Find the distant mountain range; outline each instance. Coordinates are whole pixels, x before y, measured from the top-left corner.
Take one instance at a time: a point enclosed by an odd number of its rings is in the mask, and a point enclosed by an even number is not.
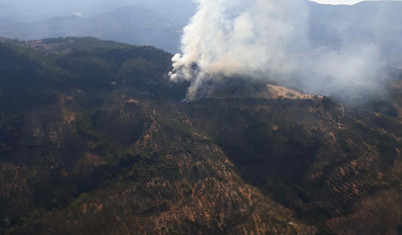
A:
[[[98,4],[91,4],[92,2],[81,3],[80,7],[73,8],[65,7],[65,11],[59,12],[49,12],[39,17],[37,14],[27,15],[28,9],[24,9],[22,4],[14,6],[10,4],[1,6],[0,13],[0,36],[25,40],[29,40],[67,36],[75,36],[80,37],[91,36],[103,39],[117,41],[137,45],[151,45],[172,52],[178,52],[182,30],[196,10],[195,4],[189,0],[183,0],[163,1],[159,0],[147,1],[138,0],[134,1],[127,0],[116,3],[107,0],[103,0]],[[314,47],[329,46],[335,47],[340,45],[341,41],[350,41],[350,45],[363,39],[367,42],[372,42],[380,45],[383,51],[391,61],[402,64],[399,51],[402,51],[402,24],[397,22],[402,22],[402,2],[363,2],[352,6],[342,5],[323,5],[311,2],[308,3],[310,10],[309,33]],[[90,11],[87,6],[98,6]],[[20,13],[25,13],[25,17],[20,16]],[[16,11],[18,7],[25,10]],[[10,15],[7,11],[12,12],[14,16]],[[43,5],[47,1],[41,0]]]
[[[402,51],[402,23],[402,2],[394,1],[368,1],[353,5],[323,5],[310,2],[310,22],[309,20],[310,29],[309,33],[314,47],[329,46],[336,47],[340,45],[353,46],[357,43],[373,43],[380,46],[381,50],[391,63],[397,63],[400,67],[402,64],[402,57],[400,52]]]
[[[128,5],[124,6],[121,2],[118,7],[108,11],[100,4],[97,10],[89,13],[78,11],[74,13],[72,9],[69,10],[70,13],[60,12],[60,16],[52,17],[45,19],[32,16],[33,21],[20,20],[24,17],[4,18],[0,24],[0,36],[25,40],[29,40],[68,36],[74,36],[78,37],[87,36],[97,37],[102,39],[111,40],[138,45],[151,45],[172,52],[178,51],[181,32],[183,27],[194,13],[195,7],[193,1],[183,0],[163,1],[159,0],[149,1],[142,1],[136,0],[134,5]],[[131,1],[125,1],[126,5]],[[7,21],[11,23],[3,23]]]

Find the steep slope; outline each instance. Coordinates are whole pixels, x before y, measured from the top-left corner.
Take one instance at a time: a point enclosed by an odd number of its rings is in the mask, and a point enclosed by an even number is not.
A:
[[[0,232],[8,234],[142,234],[146,233],[171,234],[209,233],[216,234],[332,234],[398,234],[401,229],[401,148],[402,124],[398,116],[344,106],[326,97],[304,94],[286,88],[260,82],[253,83],[233,78],[213,92],[210,97],[193,103],[182,103],[186,86],[168,84],[166,75],[170,68],[171,54],[149,47],[136,47],[88,38],[64,38],[27,42],[2,40],[0,44],[0,141]]]
[[[399,232],[401,221],[401,174],[400,170],[401,158],[401,145],[402,127],[399,119],[343,106],[323,97],[302,95],[290,90],[269,85],[267,91],[263,91],[254,98],[224,97],[214,97],[186,107],[190,119],[194,121],[200,129],[205,130],[227,154],[246,182],[253,184],[282,204],[295,210],[300,217],[322,226],[326,225],[329,229],[338,234],[393,234]]]
[[[190,121],[173,106],[161,106],[133,94],[123,96],[117,93],[110,96],[101,108],[102,115],[96,115],[102,120],[112,108],[119,114],[117,119],[107,120],[115,129],[117,120],[128,123],[136,122],[138,118],[144,120],[142,135],[132,139],[120,139],[124,136],[121,131],[115,136],[108,134],[107,145],[118,146],[125,142],[126,146],[113,147],[109,154],[100,152],[95,148],[77,159],[75,168],[72,172],[66,169],[65,178],[69,179],[74,172],[78,172],[82,169],[95,168],[81,187],[90,188],[106,179],[111,182],[104,183],[93,191],[81,195],[62,210],[31,215],[14,231],[18,234],[24,234],[33,231],[38,233],[79,234],[170,233],[188,234],[193,233],[225,233],[236,234],[241,231],[253,231],[257,233],[292,234],[296,233],[309,234],[315,230],[298,222],[288,210],[262,195],[259,190],[243,183],[242,179],[237,175],[223,151],[210,140],[192,129]],[[103,132],[100,119],[94,133]],[[89,139],[87,144],[90,145],[93,140]]]
[[[52,76],[41,77],[44,85],[34,89],[37,93],[28,93],[24,99],[13,93],[7,93],[10,87],[8,83],[2,83],[2,101],[13,105],[1,107],[1,127],[2,147],[0,177],[2,183],[0,188],[2,227],[7,234],[45,233],[106,234],[167,232],[188,233],[196,231],[237,233],[243,231],[308,234],[315,231],[314,227],[306,226],[292,216],[292,212],[262,195],[258,189],[246,184],[236,172],[224,153],[213,141],[193,130],[189,120],[175,107],[180,104],[175,97],[184,97],[184,89],[170,88],[162,73],[169,70],[171,55],[152,48],[122,47],[118,44],[97,42],[92,39],[59,39],[43,42],[34,50],[2,43],[9,51],[7,58],[21,50],[21,59],[33,54],[32,63],[41,64],[45,59],[50,61],[48,67],[33,66],[46,72],[53,67],[65,72],[56,79]],[[11,79],[20,79],[11,65],[1,67]],[[28,89],[30,76],[14,82],[23,90]],[[79,48],[87,40],[93,40],[92,47]],[[39,94],[51,94],[42,100],[32,100]],[[31,74],[31,70],[22,70],[20,74]],[[21,61],[9,62],[18,65]],[[54,48],[64,48],[60,52]]]

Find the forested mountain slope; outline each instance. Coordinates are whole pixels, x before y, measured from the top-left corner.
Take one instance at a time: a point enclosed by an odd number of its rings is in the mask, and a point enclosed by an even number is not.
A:
[[[402,226],[401,183],[402,171],[401,148],[402,125],[400,117],[363,108],[345,106],[326,97],[304,94],[286,88],[260,82],[250,83],[244,78],[228,79],[228,83],[204,99],[190,103],[182,103],[187,84],[170,84],[167,79],[172,54],[150,47],[136,47],[88,38],[66,38],[27,42],[4,40],[0,43],[0,202],[1,232],[7,234],[188,234],[192,233],[235,234],[399,234]]]

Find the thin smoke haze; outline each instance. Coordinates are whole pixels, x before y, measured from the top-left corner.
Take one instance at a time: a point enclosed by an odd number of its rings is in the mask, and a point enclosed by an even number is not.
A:
[[[295,0],[197,0],[198,10],[184,30],[181,47],[182,53],[172,57],[173,69],[170,75],[171,82],[186,81],[191,82],[186,99],[192,101],[208,95],[209,84],[231,76],[244,76],[270,80],[280,84],[296,87],[308,92],[334,96],[347,96],[351,98],[380,89],[381,85],[379,81],[385,65],[379,46],[365,39],[349,41],[344,39],[342,35],[335,35],[340,43],[336,46],[325,46],[315,47],[312,42],[309,22],[310,13],[307,1]]]

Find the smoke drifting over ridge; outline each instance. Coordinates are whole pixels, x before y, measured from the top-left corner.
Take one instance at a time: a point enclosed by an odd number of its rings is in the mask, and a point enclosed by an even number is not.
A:
[[[172,81],[190,81],[191,85],[188,91],[187,100],[195,100],[208,94],[209,84],[230,76],[251,76],[257,79],[268,79],[281,84],[300,88],[307,92],[317,93],[326,95],[343,96],[348,90],[348,96],[361,95],[354,89],[370,91],[377,89],[379,85],[378,78],[385,65],[379,47],[373,43],[356,40],[352,43],[342,40],[342,35],[338,35],[340,45],[316,48],[311,41],[309,29],[309,9],[307,1],[299,0],[197,0],[199,8],[188,25],[184,29],[182,40],[182,54],[178,54],[173,57],[173,69],[169,76]]]

